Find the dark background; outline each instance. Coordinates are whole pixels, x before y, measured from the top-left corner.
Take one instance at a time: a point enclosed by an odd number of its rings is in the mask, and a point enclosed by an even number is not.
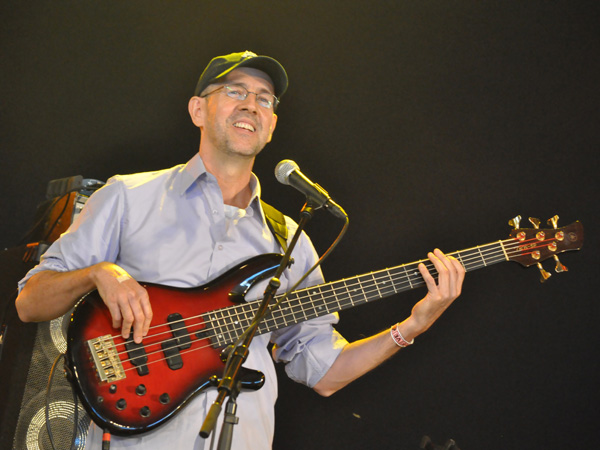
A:
[[[187,161],[197,149],[198,135],[187,114],[187,101],[203,68],[213,56],[246,49],[276,57],[287,69],[291,84],[278,112],[280,118],[274,139],[259,158],[255,170],[262,182],[265,199],[296,219],[303,197],[278,183],[271,173],[279,160],[294,159],[309,176],[324,186],[349,214],[352,223],[345,239],[323,268],[330,280],[416,260],[438,245],[447,252],[508,237],[508,220],[518,214],[546,219],[558,213],[561,226],[580,219],[587,229],[584,250],[560,256],[570,270],[540,285],[538,270],[509,263],[467,275],[463,295],[431,330],[383,366],[327,400],[283,378],[277,408],[275,448],[417,449],[424,433],[440,444],[452,437],[462,449],[590,449],[600,445],[599,423],[598,280],[597,251],[599,115],[599,2],[589,1],[382,1],[270,2],[248,1],[27,1],[0,4],[0,127],[2,204],[0,246],[14,248],[32,223],[37,205],[44,200],[48,180],[79,174],[105,181],[110,175],[166,168]],[[408,293],[342,313],[339,329],[350,340],[376,332],[407,316],[424,291]],[[340,224],[324,212],[311,221],[308,229],[319,251],[325,250]]]

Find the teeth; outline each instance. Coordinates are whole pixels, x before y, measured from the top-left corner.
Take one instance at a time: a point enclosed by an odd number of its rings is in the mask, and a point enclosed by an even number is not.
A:
[[[249,124],[245,123],[234,123],[233,125],[236,127],[245,129],[250,131],[253,132],[255,131],[254,127]]]

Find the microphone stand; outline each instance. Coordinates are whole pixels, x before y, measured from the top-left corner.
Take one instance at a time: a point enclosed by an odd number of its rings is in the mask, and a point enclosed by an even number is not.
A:
[[[231,445],[233,426],[239,422],[235,414],[237,408],[236,399],[241,387],[241,383],[238,379],[240,369],[249,354],[249,346],[262,320],[268,312],[268,306],[280,286],[280,277],[288,265],[291,258],[291,254],[304,228],[313,215],[314,210],[319,207],[309,198],[301,211],[297,229],[274,275],[271,279],[264,293],[262,302],[256,312],[253,320],[246,331],[244,340],[229,354],[222,378],[218,386],[218,394],[205,419],[199,433],[201,437],[207,438],[214,428],[217,419],[220,414],[225,397],[230,396],[218,445],[218,450],[228,450]]]

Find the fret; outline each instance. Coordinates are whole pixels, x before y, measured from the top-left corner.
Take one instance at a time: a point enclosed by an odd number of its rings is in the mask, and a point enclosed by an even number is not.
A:
[[[319,317],[324,314],[328,311],[327,306],[327,299],[331,298],[335,298],[335,294],[333,291],[333,287],[329,284],[325,284],[320,290],[320,295],[314,299],[311,306],[312,314],[310,314],[311,318]]]
[[[262,322],[259,326],[259,330],[263,331],[263,326],[267,330],[275,328],[277,323],[276,319],[274,316],[275,311],[278,311],[278,309],[276,310],[271,310],[272,312],[265,317]]]
[[[352,298],[358,290],[356,283],[350,284],[348,283],[354,279],[352,278],[348,279],[343,279],[342,281],[344,285],[347,295],[342,298],[338,297],[336,299],[337,307],[331,311],[338,311],[344,309],[345,305],[352,303]]]
[[[298,298],[297,294],[289,298],[287,303],[293,318],[293,323],[298,323],[304,315],[303,316],[302,305]]]
[[[282,304],[281,308],[282,312],[282,317],[284,318],[286,326],[296,323],[294,320],[293,311],[289,303],[289,300],[287,300]]]
[[[378,282],[377,281],[375,277],[375,272],[371,272],[371,276],[373,280],[373,285],[375,286],[377,293],[378,294],[376,298],[380,298],[383,297],[383,296],[379,288]]]
[[[200,318],[204,325],[204,328],[200,330],[205,337],[209,339],[214,346],[216,346],[215,338],[215,331],[211,321],[211,313],[201,314]]]
[[[227,314],[230,325],[227,326],[227,330],[223,334],[224,337],[223,342],[223,346],[236,340],[240,335],[242,330],[246,329],[250,324],[254,314],[253,309],[253,305],[249,304],[243,304],[227,308]]]
[[[306,315],[305,310],[308,306],[312,302],[313,288],[311,288],[311,293],[309,293],[308,299],[304,299],[304,303],[302,297],[298,294],[296,297],[296,304],[294,308],[295,313],[299,316],[295,316],[296,322],[302,322],[308,319]]]
[[[367,296],[367,292],[365,288],[361,279],[366,277],[363,275],[364,276],[356,277],[357,285],[358,287],[355,289],[350,297],[350,305],[346,304],[344,307],[344,309],[349,306],[354,304],[354,302],[353,297],[357,296],[363,298]]]
[[[381,281],[379,281],[379,287],[380,297],[385,297],[396,293],[396,291],[392,275],[389,269],[384,270],[379,272],[374,272],[381,275]]]
[[[331,287],[329,285],[325,284],[326,285],[316,286],[310,289],[313,294],[311,297],[311,301],[309,305],[307,305],[308,318],[311,319],[319,316],[317,308],[317,305],[325,305],[326,299],[325,290]]]
[[[236,327],[233,323],[232,316],[233,318],[232,311],[231,313],[232,308],[226,308],[223,315],[224,320],[228,322],[227,323],[224,332],[226,342],[231,342],[237,338]]]
[[[222,333],[221,325],[219,324],[219,320],[218,316],[219,314],[219,310],[216,310],[209,314],[208,315],[208,319],[206,322],[210,324],[210,326],[212,333],[209,334],[209,336],[215,345],[216,346],[220,346],[224,345],[224,337]]]
[[[267,331],[270,331],[286,327],[294,324],[298,322],[294,315],[294,310],[288,305],[288,301],[286,300],[277,307],[271,310],[271,315],[272,321],[275,325],[269,328]]]
[[[461,264],[464,268],[464,265],[461,254],[459,253],[461,252],[455,252],[456,258]]]
[[[395,294],[399,292],[399,283],[404,281],[408,279],[406,270],[404,266],[399,266],[399,267],[388,269],[386,269],[389,275],[390,281],[390,285],[391,289],[387,295],[391,295]]]
[[[409,274],[407,269],[407,265],[403,265],[402,267],[406,275],[406,277],[409,283],[411,289],[415,288],[414,287],[412,282],[410,278],[410,274]]]
[[[216,336],[219,340],[221,342],[225,342],[224,329],[225,327],[223,319],[223,314],[222,310],[215,311],[214,323],[215,322],[216,324],[216,328],[217,336]]]
[[[305,308],[309,305],[312,300],[312,291],[308,296],[308,302],[306,303],[303,302],[301,297],[298,293],[294,298],[295,303],[294,308],[293,306],[295,323],[307,320],[307,317],[305,312]],[[311,292],[313,289],[311,287]],[[295,316],[298,314],[298,317]]]
[[[285,303],[272,310],[272,315],[273,321],[281,327],[284,327],[288,325],[282,308],[285,306]]]
[[[335,311],[341,309],[340,303],[350,301],[350,293],[347,285],[345,279],[331,283],[332,289],[334,293],[333,298],[338,306],[338,308],[330,307],[330,305],[334,305],[334,301],[327,301],[327,312]]]
[[[504,257],[506,261],[509,261],[509,258],[504,246],[504,245],[502,241],[498,241],[498,243],[503,253]]]
[[[238,338],[240,333],[240,329],[246,328],[245,312],[246,308],[238,310],[234,310],[232,307],[229,311],[230,311],[230,317],[232,317],[232,325],[230,328],[230,336],[232,341]],[[231,313],[236,313],[232,315]]]
[[[478,262],[481,258],[480,248],[471,248],[473,249],[468,249],[461,251],[463,265],[466,271],[472,270],[480,266]]]
[[[226,324],[224,333],[227,337],[228,342],[234,341],[236,337],[236,328],[233,320],[232,309],[234,308],[225,308],[224,311],[223,317]]]
[[[485,267],[487,265],[485,261],[485,259],[481,251],[481,249],[478,245],[477,247],[477,251],[478,250],[482,261]]]
[[[421,262],[425,263],[425,261],[420,261],[415,263],[407,264],[405,266],[407,272],[408,280],[408,285],[405,283],[402,284],[400,291],[404,291],[418,287],[423,286],[425,283],[418,268],[418,266]],[[437,271],[430,269],[430,271],[435,278],[437,275]]]
[[[366,292],[362,282],[360,278],[364,278],[364,276],[359,276],[361,277],[356,277],[356,279],[358,283],[358,287],[356,290],[356,294],[354,295],[357,295],[361,297],[365,297],[366,296]],[[352,301],[352,296],[350,297],[351,305],[355,304],[354,303],[353,299]]]
[[[484,248],[486,264],[486,266],[498,262],[508,260],[505,256],[504,250],[501,244],[495,243],[492,243],[480,246],[480,248]]]
[[[282,309],[282,316],[285,321],[286,326],[296,323],[294,319],[293,310],[290,304],[288,299],[283,303],[281,307]]]
[[[258,303],[254,302],[240,305],[235,308],[242,314],[238,314],[237,325],[235,329],[232,333],[232,339],[228,343],[232,342],[238,338],[242,333],[250,324],[254,318],[255,312],[258,306]]]
[[[257,334],[262,334],[267,332],[271,330],[281,328],[280,326],[277,326],[277,320],[273,317],[273,313],[280,310],[277,309],[271,314],[266,317],[259,325],[257,330]],[[253,309],[252,314],[253,318],[258,307]],[[248,326],[252,322],[248,321]]]

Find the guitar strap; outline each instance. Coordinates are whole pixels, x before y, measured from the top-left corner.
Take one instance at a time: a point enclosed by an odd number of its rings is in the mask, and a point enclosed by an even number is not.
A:
[[[266,203],[261,199],[260,202],[266,217],[268,226],[278,241],[284,252],[287,250],[287,243],[288,231],[283,213]]]

